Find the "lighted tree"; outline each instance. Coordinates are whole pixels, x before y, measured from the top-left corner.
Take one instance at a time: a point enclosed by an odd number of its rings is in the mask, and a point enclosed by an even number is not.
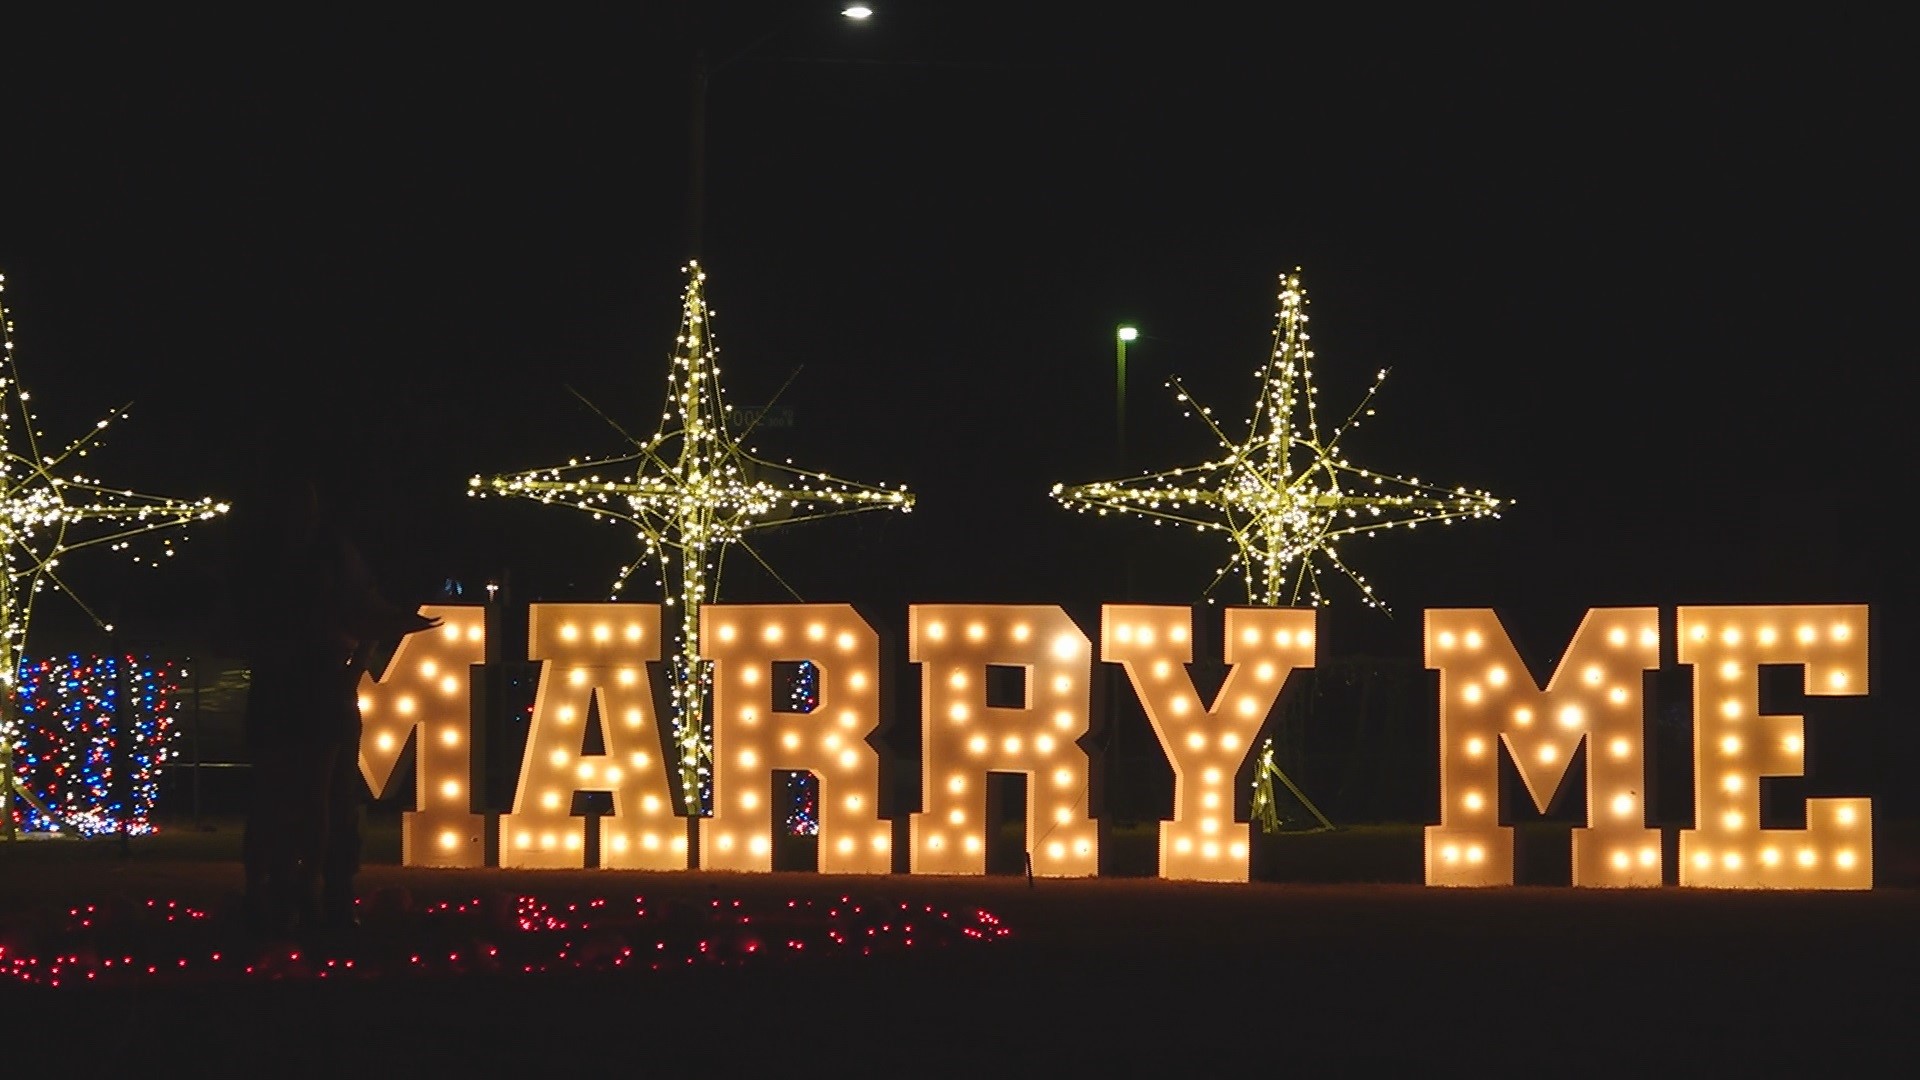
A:
[[[1257,373],[1262,387],[1244,437],[1234,440],[1215,422],[1210,409],[1196,405],[1177,378],[1171,384],[1181,402],[1190,404],[1221,445],[1222,455],[1205,463],[1124,479],[1053,487],[1054,496],[1065,506],[1083,512],[1134,514],[1227,536],[1230,554],[1206,592],[1236,573],[1244,582],[1248,603],[1264,606],[1321,606],[1328,601],[1321,588],[1321,574],[1334,570],[1351,581],[1369,606],[1382,607],[1370,584],[1344,561],[1335,546],[1346,538],[1424,522],[1496,516],[1503,503],[1486,492],[1439,486],[1354,465],[1342,456],[1340,441],[1371,413],[1371,401],[1388,373],[1383,369],[1344,424],[1323,435],[1316,411],[1306,296],[1298,269],[1280,279],[1278,324],[1270,357]]]
[[[126,545],[137,535],[210,518],[226,512],[227,506],[207,498],[185,501],[113,488],[72,471],[74,465],[98,447],[111,424],[126,417],[129,406],[121,406],[59,450],[48,450],[17,368],[11,314],[0,304],[0,447],[0,551],[4,552],[4,567],[0,569],[0,833],[13,829],[13,796],[33,799],[16,777],[13,758],[19,743],[18,679],[35,600],[46,588],[66,594],[101,630],[113,629],[68,587],[59,570],[63,557],[76,550],[103,545],[134,551]],[[133,555],[135,561],[157,566],[159,559]],[[52,817],[47,807],[35,806],[43,816]]]
[[[1262,387],[1243,438],[1233,439],[1213,419],[1211,409],[1197,405],[1177,378],[1171,382],[1179,401],[1189,405],[1220,443],[1221,455],[1204,463],[1124,479],[1053,488],[1054,496],[1065,506],[1083,512],[1134,514],[1227,536],[1228,556],[1204,594],[1236,574],[1243,582],[1248,603],[1261,606],[1322,606],[1328,601],[1320,586],[1323,574],[1335,572],[1351,581],[1367,605],[1386,610],[1365,578],[1348,565],[1336,549],[1341,540],[1400,526],[1497,516],[1503,502],[1484,491],[1439,486],[1354,465],[1342,455],[1340,442],[1372,413],[1371,403],[1388,373],[1383,368],[1346,420],[1327,434],[1320,429],[1315,399],[1306,295],[1298,268],[1281,277],[1273,349],[1257,375]],[[1269,833],[1278,827],[1277,777],[1325,827],[1327,820],[1275,763],[1271,738],[1261,748],[1254,780],[1253,811]]]
[[[773,526],[875,510],[911,511],[914,498],[904,489],[859,484],[757,457],[734,433],[724,399],[705,290],[706,273],[696,261],[688,263],[681,322],[669,371],[667,399],[659,429],[647,439],[630,438],[632,451],[617,457],[570,461],[567,465],[470,480],[469,494],[516,496],[574,508],[635,529],[640,549],[612,582],[616,598],[641,566],[655,567],[664,603],[679,608],[679,644],[669,679],[673,697],[673,727],[685,813],[698,816],[711,773],[711,736],[707,705],[710,673],[699,653],[701,607],[716,600],[725,556],[736,545],[765,565],[744,538],[748,532]]]

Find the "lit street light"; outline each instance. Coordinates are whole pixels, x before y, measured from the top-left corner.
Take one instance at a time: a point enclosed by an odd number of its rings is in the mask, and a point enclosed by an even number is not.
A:
[[[1122,325],[1117,328],[1116,339],[1116,432],[1119,467],[1124,469],[1126,465],[1125,418],[1127,380],[1126,375],[1127,345],[1139,337],[1139,329],[1131,325]]]

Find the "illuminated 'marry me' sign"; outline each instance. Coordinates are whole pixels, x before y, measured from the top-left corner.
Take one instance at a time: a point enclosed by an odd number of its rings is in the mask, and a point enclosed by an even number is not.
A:
[[[1660,833],[1646,824],[1642,673],[1660,666],[1659,611],[1655,607],[1589,610],[1544,688],[1538,687],[1491,609],[1433,609],[1425,613],[1425,664],[1439,672],[1441,821],[1425,830],[1426,883],[1490,887],[1514,882],[1514,833],[1499,823],[1498,746],[1503,745],[1541,808],[1585,743],[1588,820],[1571,834],[1574,886],[1644,887],[1662,884]],[[923,798],[906,831],[911,873],[984,874],[988,774],[1023,774],[1035,875],[1095,876],[1097,829],[1085,811],[1090,763],[1076,741],[1089,730],[1095,643],[1057,606],[928,604],[908,607],[908,659],[922,669]],[[709,605],[703,609],[701,653],[713,666],[713,812],[698,831],[699,866],[718,870],[771,871],[773,817],[768,808],[774,771],[811,771],[819,781],[819,871],[886,874],[894,864],[892,820],[880,816],[880,754],[868,740],[880,725],[880,636],[848,604]],[[1864,605],[1684,606],[1677,610],[1678,660],[1694,668],[1696,828],[1679,833],[1679,884],[1721,888],[1869,889],[1872,885],[1871,803],[1867,798],[1810,798],[1804,829],[1761,828],[1759,779],[1804,773],[1803,718],[1758,713],[1761,665],[1799,666],[1809,695],[1864,695],[1868,689],[1868,610]],[[674,870],[688,867],[687,830],[675,812],[647,664],[663,656],[658,604],[533,604],[528,657],[540,664],[539,686],[511,810],[498,817],[500,867],[588,866],[586,821],[570,814],[575,792],[609,792],[613,804],[598,833],[599,867]],[[1315,664],[1315,613],[1309,608],[1226,608],[1223,683],[1209,703],[1193,687],[1193,610],[1181,606],[1105,605],[1096,659],[1122,667],[1174,770],[1174,818],[1161,823],[1160,873],[1167,878],[1247,881],[1249,825],[1234,820],[1233,782],[1291,671]],[[404,639],[378,679],[364,678],[362,770],[376,793],[389,788],[408,740],[416,742],[414,809],[403,817],[403,861],[416,866],[482,866],[486,820],[472,801],[472,673],[487,655],[482,608],[427,607],[444,625]],[[818,666],[818,706],[804,714],[776,708],[775,664],[802,660]],[[1015,708],[988,704],[988,668],[1023,668],[1026,699]],[[597,711],[603,752],[584,753],[586,723]]]

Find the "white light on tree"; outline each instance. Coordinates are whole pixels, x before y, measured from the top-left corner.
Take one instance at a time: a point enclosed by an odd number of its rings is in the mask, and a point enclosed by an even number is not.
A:
[[[126,417],[129,406],[118,407],[82,434],[55,450],[45,445],[28,393],[17,372],[11,314],[0,304],[0,466],[0,547],[5,563],[0,569],[0,833],[12,828],[11,795],[16,793],[12,759],[18,737],[14,694],[34,603],[40,592],[49,588],[66,594],[101,630],[113,629],[68,588],[59,571],[62,558],[75,550],[103,545],[132,554],[136,562],[157,565],[159,561],[134,554],[128,544],[136,535],[211,518],[226,512],[228,506],[208,498],[184,501],[113,488],[73,471],[75,465],[98,447],[112,423]],[[173,553],[163,542],[164,557]]]
[[[639,566],[655,565],[664,602],[680,609],[678,651],[670,668],[674,736],[684,812],[697,816],[711,775],[711,736],[707,711],[709,667],[699,654],[701,607],[717,598],[721,566],[730,548],[744,545],[745,534],[756,529],[872,510],[912,510],[913,498],[905,489],[858,484],[759,458],[737,439],[728,422],[704,286],[706,274],[696,261],[687,265],[682,318],[669,374],[668,397],[659,428],[650,438],[634,440],[631,454],[472,480],[469,493],[517,496],[574,508],[636,529],[640,550],[634,561],[620,571],[613,586],[616,595]]]
[[[1371,411],[1369,404],[1387,374],[1383,369],[1350,417],[1330,434],[1323,434],[1317,420],[1307,324],[1307,300],[1298,269],[1281,278],[1278,325],[1271,357],[1257,374],[1263,384],[1244,438],[1233,440],[1215,423],[1208,408],[1195,406],[1201,419],[1219,440],[1222,455],[1202,464],[1118,480],[1055,486],[1052,493],[1063,505],[1082,512],[1134,514],[1227,535],[1231,543],[1230,559],[1217,573],[1214,584],[1236,574],[1244,581],[1248,602],[1263,606],[1318,606],[1326,602],[1319,580],[1325,568],[1349,577],[1369,605],[1380,606],[1369,583],[1345,563],[1335,549],[1340,539],[1419,522],[1497,515],[1503,503],[1486,492],[1445,488],[1352,465],[1341,453],[1340,441]],[[1192,400],[1176,379],[1171,383],[1182,403]]]

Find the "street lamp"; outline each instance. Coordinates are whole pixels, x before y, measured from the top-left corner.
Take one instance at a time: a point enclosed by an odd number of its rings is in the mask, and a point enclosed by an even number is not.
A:
[[[688,205],[689,231],[689,256],[698,259],[701,255],[704,226],[704,201],[708,86],[713,76],[736,63],[794,25],[806,16],[805,5],[796,5],[802,9],[797,16],[781,23],[718,61],[710,61],[704,48],[696,49],[692,69],[690,104],[690,139]],[[873,17],[873,8],[855,3],[840,11],[841,18],[854,22],[865,22]]]
[[[1126,461],[1125,427],[1126,377],[1127,345],[1140,337],[1138,328],[1131,325],[1120,325],[1116,332],[1116,443],[1119,459],[1119,466],[1124,469]]]

